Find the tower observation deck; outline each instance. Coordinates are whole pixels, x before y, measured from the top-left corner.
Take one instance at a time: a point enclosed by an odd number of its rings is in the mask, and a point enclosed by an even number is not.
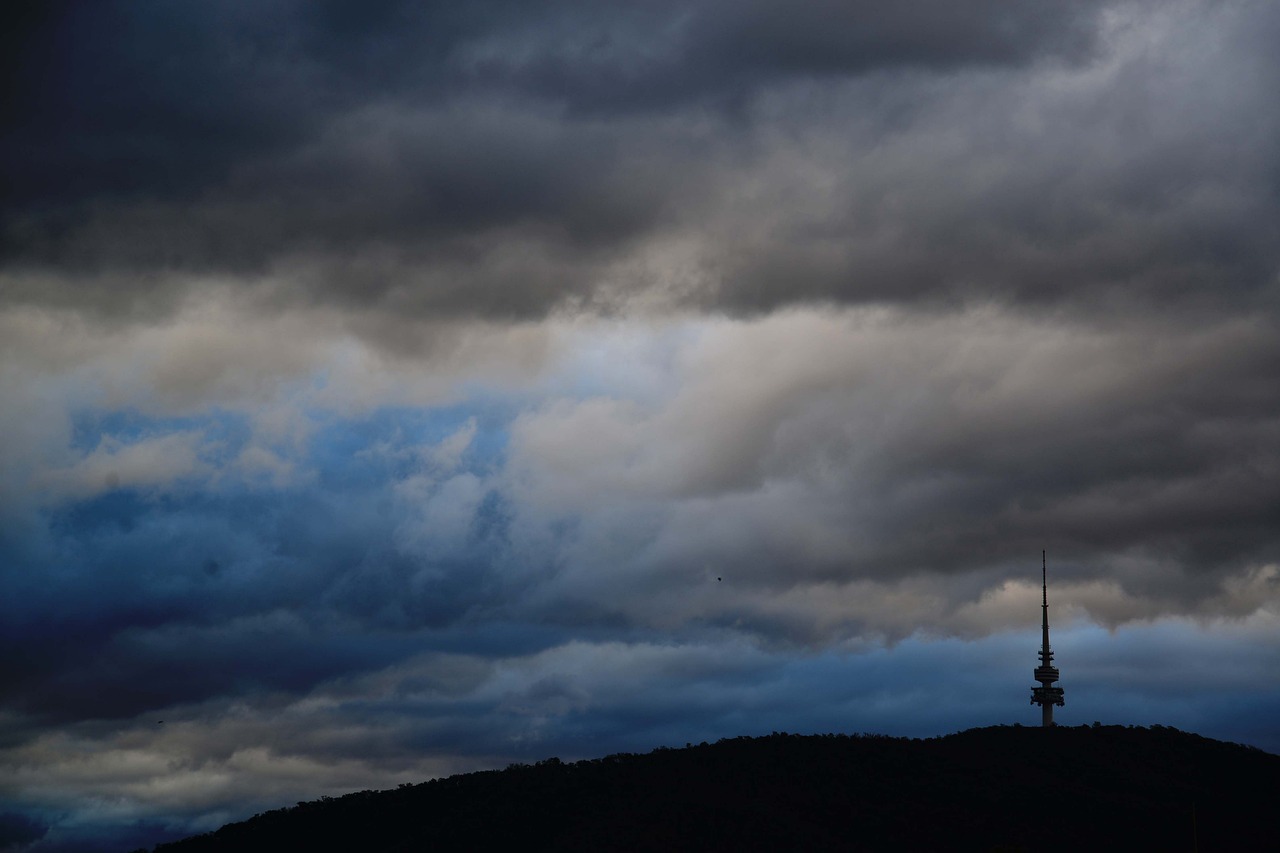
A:
[[[1042,727],[1053,727],[1053,706],[1064,706],[1064,688],[1051,686],[1059,680],[1059,670],[1051,664],[1054,656],[1050,646],[1047,598],[1047,576],[1045,551],[1042,551],[1042,648],[1039,654],[1041,664],[1034,671],[1034,678],[1041,685],[1032,688],[1031,704],[1039,704],[1042,710]]]

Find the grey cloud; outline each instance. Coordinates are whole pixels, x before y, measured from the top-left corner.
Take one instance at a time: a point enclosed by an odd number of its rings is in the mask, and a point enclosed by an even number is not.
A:
[[[178,203],[162,200],[96,204],[82,223],[55,237],[45,230],[25,240],[7,290],[12,297],[41,303],[70,304],[116,314],[153,301],[163,314],[200,284],[181,272],[242,275],[241,290],[255,290],[290,301],[425,316],[471,313],[504,318],[543,314],[552,305],[589,296],[606,279],[619,251],[655,228],[668,203],[673,164],[661,162],[661,141],[636,149],[626,136],[669,138],[673,130],[567,124],[543,110],[499,104],[473,104],[418,113],[375,108],[342,118],[306,146],[284,157],[238,167],[222,186],[199,199]],[[26,273],[52,267],[67,276]],[[686,165],[673,168],[698,183]]]
[[[1275,329],[1267,322],[1231,322],[1200,328],[1150,321],[1102,331],[982,312],[923,320],[887,314],[832,317],[802,311],[742,325],[724,325],[679,354],[675,396],[648,404],[600,399],[558,403],[523,416],[513,426],[510,486],[520,513],[513,527],[563,517],[580,519],[564,546],[564,572],[537,596],[551,618],[575,619],[566,601],[656,626],[701,620],[752,627],[763,637],[826,643],[835,632],[910,633],[914,625],[946,623],[954,609],[1047,547],[1073,579],[1105,578],[1164,613],[1235,613],[1239,605],[1223,586],[1280,558],[1275,509],[1280,503],[1272,473],[1280,462],[1275,396],[1266,391],[1277,358]],[[929,576],[933,593],[916,590],[915,601],[939,600],[900,621],[881,606],[865,612],[843,600],[849,620],[824,624],[805,603],[794,620],[771,607],[779,594]],[[1131,602],[1099,618],[1150,616]],[[887,589],[867,592],[875,602],[894,595]],[[732,584],[708,584],[708,576],[731,576]]]
[[[243,288],[272,290],[283,277],[295,299],[378,306],[390,314],[540,316],[558,307],[610,308],[634,293],[654,292],[741,309],[809,298],[872,299],[954,286],[948,266],[980,267],[1003,252],[1005,240],[957,233],[953,248],[929,229],[929,208],[833,210],[820,227],[801,198],[741,205],[737,186],[790,180],[770,155],[786,126],[807,133],[830,107],[852,121],[917,109],[895,81],[950,79],[901,71],[916,66],[975,82],[990,78],[968,66],[1018,67],[1044,55],[1091,58],[1098,9],[1067,3],[942,5],[908,14],[892,3],[852,5],[818,3],[795,8],[781,19],[765,4],[674,6],[639,13],[624,6],[557,4],[533,13],[520,4],[489,4],[473,10],[391,3],[355,15],[312,4],[57,7],[22,35],[18,77],[26,82],[10,145],[15,192],[4,214],[7,299],[119,312],[145,306],[163,314],[190,285],[176,271],[247,275]],[[674,277],[707,281],[691,294],[662,276],[664,241],[682,232],[699,242],[701,262]],[[761,96],[805,94],[789,85],[813,86],[835,101],[771,121],[756,108]],[[883,233],[908,232],[871,250],[849,238],[850,216],[877,215]],[[876,168],[867,150],[815,157],[812,168],[837,175],[849,167]],[[1041,267],[1003,263],[993,274],[997,287],[1019,290]],[[982,168],[980,156],[927,152],[948,169]],[[935,129],[923,121],[906,140],[864,139],[867,144],[919,146]],[[701,100],[725,92],[742,104],[728,113],[704,110]],[[773,223],[770,235],[746,233],[740,220],[765,213]],[[839,93],[851,78],[880,94],[847,101]],[[1042,176],[1029,175],[1012,188],[1032,204]],[[881,192],[906,177],[890,168]],[[915,253],[919,240],[939,244],[933,253]],[[982,201],[963,191],[952,205]]]
[[[703,217],[707,229],[704,304],[762,311],[803,298],[844,302],[995,301],[1057,307],[1066,304],[1101,313],[1181,306],[1235,310],[1241,299],[1267,311],[1274,306],[1280,223],[1275,216],[1275,118],[1257,107],[1274,73],[1235,51],[1242,36],[1220,21],[1203,20],[1202,45],[1173,24],[1160,54],[1127,49],[1079,75],[1053,71],[1034,78],[953,78],[941,84],[916,80],[851,85],[840,97],[809,87],[761,100],[757,129],[763,141],[752,151],[750,195],[725,193]],[[825,111],[796,106],[785,95],[816,100]],[[906,113],[889,125],[885,99]]]
[[[708,41],[747,66],[792,70],[863,71],[878,67],[915,64],[944,67],[974,63],[1019,64],[1054,55],[1077,59],[1092,46],[1099,3],[1034,2],[1013,7],[989,1],[964,4],[930,3],[908,7],[892,2],[839,3],[822,1],[787,11],[767,2],[723,3],[705,15],[699,27]]]

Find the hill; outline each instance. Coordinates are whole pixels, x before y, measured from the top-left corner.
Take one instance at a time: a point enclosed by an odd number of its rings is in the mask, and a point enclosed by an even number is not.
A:
[[[557,759],[452,777],[381,792],[366,791],[269,812],[204,835],[156,847],[157,853],[206,853],[320,849],[379,851],[506,849],[519,850],[1022,850],[1275,850],[1275,806],[1280,789],[1280,756],[1159,726],[1151,729],[1098,726],[1071,728],[991,727],[923,740],[862,736],[776,734],[563,764]]]

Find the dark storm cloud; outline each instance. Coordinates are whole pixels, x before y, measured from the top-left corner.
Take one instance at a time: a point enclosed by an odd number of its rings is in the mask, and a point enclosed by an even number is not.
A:
[[[74,514],[54,514],[50,547],[0,551],[8,573],[1,638],[6,649],[28,648],[26,654],[6,653],[0,669],[9,707],[38,719],[116,718],[213,696],[301,691],[345,673],[379,668],[429,646],[414,632],[447,630],[495,594],[481,542],[467,554],[432,558],[391,545],[402,516],[385,520],[345,505],[359,494],[337,484],[346,472],[332,472],[328,490],[346,498],[295,492],[285,495],[238,494],[212,500],[180,495],[161,500],[127,492],[73,505]]]
[[[178,197],[220,182],[234,163],[297,145],[319,129],[326,114],[365,100],[374,92],[431,85],[432,79],[390,73],[411,61],[430,68],[449,47],[468,13],[451,11],[458,4],[345,3],[229,2],[207,3],[23,3],[11,5],[5,43],[11,110],[8,115],[6,178],[14,198],[36,207],[104,195]]]
[[[783,79],[856,75],[884,69],[918,68],[946,70],[969,66],[1021,65],[1047,57],[1081,60],[1093,46],[1095,3],[1034,2],[1013,6],[996,2],[902,4],[884,0],[844,3],[828,0],[783,6],[761,0],[739,3],[711,0],[696,3],[602,4],[556,3],[544,5],[542,14],[504,22],[459,49],[459,63],[476,83],[514,88],[567,104],[572,110],[604,114],[663,110],[690,103],[734,108],[760,88]]]
[[[225,1],[208,3],[16,3],[9,6],[4,42],[10,111],[5,175],[12,198],[32,203],[113,193],[170,195],[219,180],[233,162],[301,143],[334,113],[377,100],[423,103],[502,92],[532,94],[579,109],[596,103],[627,113],[655,99],[665,104],[701,99],[709,90],[738,89],[740,94],[781,74],[846,74],[912,64],[945,68],[974,63],[1023,63],[1047,54],[1077,54],[1091,42],[1093,9],[1079,3],[1037,2],[1010,7],[996,2],[938,3],[906,9],[892,2],[808,3],[782,11],[771,3],[656,3],[640,9],[624,3],[314,3]]]
[[[800,5],[782,14],[770,4],[672,4],[639,10],[624,4],[375,4],[363,6],[282,3],[72,4],[24,8],[10,34],[12,108],[2,150],[7,193],[2,226],[10,299],[119,311],[144,297],[159,312],[183,292],[173,272],[247,273],[285,277],[295,298],[380,305],[392,312],[539,315],[558,305],[616,301],[630,292],[669,286],[660,276],[619,273],[653,239],[682,228],[701,239],[700,215],[734,228],[722,196],[745,172],[768,164],[734,150],[751,143],[755,97],[790,81],[833,81],[914,68],[938,75],[968,68],[1020,66],[1048,56],[1080,61],[1091,55],[1097,24],[1096,7],[1064,3],[940,5],[906,11],[893,2]],[[757,293],[778,293],[774,269],[791,263],[787,250],[753,241],[739,256],[759,268],[747,276],[710,255],[690,271],[722,283],[710,289],[711,300],[748,305]],[[875,296],[911,270],[895,271],[870,290],[824,283],[848,271],[794,268],[789,276],[794,297]]]
[[[316,474],[283,484],[235,476],[235,464],[249,439],[235,419],[205,428],[224,467],[222,475],[171,486],[91,480],[92,493],[54,499],[42,508],[30,493],[24,505],[4,507],[6,522],[0,542],[0,648],[0,680],[5,684],[6,708],[37,722],[128,718],[153,709],[225,696],[297,695],[334,678],[377,670],[427,649],[492,655],[534,650],[558,638],[503,615],[524,586],[518,577],[507,579],[511,556],[505,544],[506,513],[501,498],[474,473],[454,470],[474,440],[480,454],[488,440],[474,423],[403,411],[315,429],[306,450]],[[138,448],[153,447],[156,424],[135,414],[108,419],[112,428]],[[418,448],[423,432],[444,440]],[[521,571],[537,571],[538,560],[525,557]],[[83,425],[92,434],[104,423]]]
[[[43,277],[30,284],[32,297],[54,302],[60,293],[74,304],[108,306],[129,291],[162,295],[173,283],[158,272],[167,268],[260,275],[271,272],[290,283],[291,298],[343,307],[376,305],[421,316],[463,308],[500,317],[541,313],[550,305],[593,288],[607,260],[602,247],[630,240],[636,231],[649,228],[665,203],[659,190],[636,179],[658,170],[655,163],[637,161],[625,181],[616,169],[635,156],[619,153],[617,130],[565,126],[539,113],[474,105],[409,116],[375,108],[342,120],[304,148],[267,164],[245,164],[222,188],[178,209],[165,202],[143,201],[96,212],[65,239],[43,244],[50,257],[77,268],[81,277],[67,290]],[[150,274],[124,276],[125,269]]]
[[[48,827],[23,813],[0,813],[0,850],[17,849],[43,837],[48,831]]]

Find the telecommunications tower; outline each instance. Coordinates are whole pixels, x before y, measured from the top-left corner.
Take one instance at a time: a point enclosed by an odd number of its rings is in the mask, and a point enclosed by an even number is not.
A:
[[[1041,665],[1034,670],[1034,679],[1040,682],[1040,686],[1032,688],[1031,704],[1039,704],[1042,709],[1042,727],[1053,727],[1053,705],[1064,706],[1064,688],[1052,686],[1059,678],[1059,670],[1051,664],[1054,656],[1050,647],[1047,596],[1047,577],[1045,552],[1042,550],[1042,648],[1039,654]]]

